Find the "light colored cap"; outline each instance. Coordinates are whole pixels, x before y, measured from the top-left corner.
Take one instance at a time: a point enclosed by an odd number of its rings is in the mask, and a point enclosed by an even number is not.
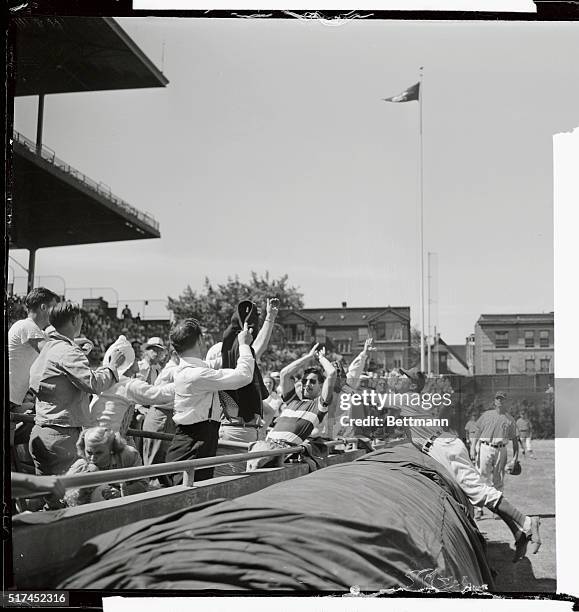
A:
[[[162,339],[159,337],[153,337],[149,338],[144,348],[155,347],[162,349],[166,349]]]
[[[106,366],[110,364],[113,350],[119,348],[124,356],[125,358],[121,365],[117,369],[119,375],[123,375],[132,365],[135,361],[136,357],[133,347],[123,334],[107,349],[102,364]]]

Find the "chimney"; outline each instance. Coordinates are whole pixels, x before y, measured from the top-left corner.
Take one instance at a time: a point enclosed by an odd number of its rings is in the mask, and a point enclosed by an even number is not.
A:
[[[342,303],[342,308],[347,308],[347,303],[348,302],[344,301]]]

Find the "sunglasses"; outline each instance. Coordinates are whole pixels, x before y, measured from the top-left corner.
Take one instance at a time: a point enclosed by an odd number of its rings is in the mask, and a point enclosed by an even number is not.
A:
[[[313,385],[318,384],[318,380],[316,379],[308,379],[306,378],[301,380],[302,385],[306,385],[308,382],[312,384]]]

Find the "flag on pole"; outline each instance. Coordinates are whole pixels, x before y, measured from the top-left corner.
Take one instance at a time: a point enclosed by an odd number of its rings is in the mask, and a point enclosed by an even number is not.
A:
[[[383,101],[392,102],[398,103],[411,101],[419,99],[419,94],[420,84],[419,82],[407,88],[404,92],[395,96],[383,99]]]

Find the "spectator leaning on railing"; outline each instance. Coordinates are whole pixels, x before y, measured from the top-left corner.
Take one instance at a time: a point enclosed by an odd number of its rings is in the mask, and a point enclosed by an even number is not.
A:
[[[142,466],[142,461],[137,450],[130,446],[126,442],[120,435],[105,427],[95,427],[83,431],[79,436],[76,446],[79,458],[70,468],[66,475],[70,476],[85,473]],[[123,496],[146,492],[148,488],[148,479],[141,479],[118,483],[110,483],[94,487],[89,487],[68,490],[65,496],[66,504],[71,506],[117,498]]]
[[[49,322],[54,328],[31,369],[30,376],[30,386],[36,396],[36,411],[35,424],[30,437],[29,447],[38,475],[63,474],[73,462],[76,454],[76,443],[82,427],[90,426],[89,399],[90,394],[98,394],[112,386],[118,380],[117,367],[122,364],[124,357],[121,351],[115,351],[108,366],[92,370],[84,353],[74,342],[74,338],[79,337],[82,325],[81,310],[79,306],[68,301],[56,305],[49,311]]]

